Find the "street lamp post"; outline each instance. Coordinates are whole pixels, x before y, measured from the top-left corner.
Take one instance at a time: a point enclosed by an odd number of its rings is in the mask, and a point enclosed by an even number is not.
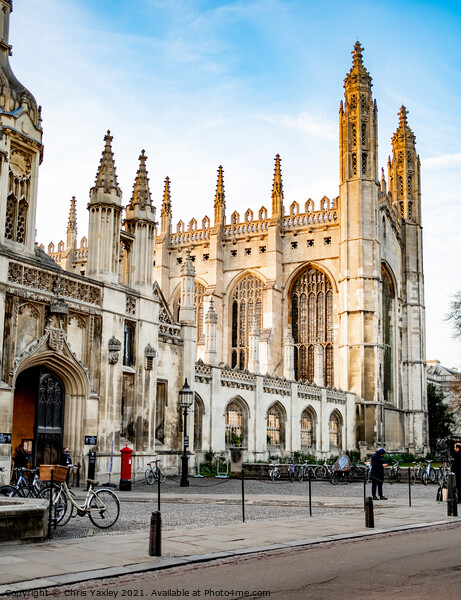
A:
[[[187,412],[193,402],[193,392],[189,386],[186,378],[183,388],[179,392],[179,398],[178,402],[180,407],[184,409],[184,440],[182,460],[182,464],[180,486],[185,487],[189,486],[188,471],[188,463],[189,457],[188,452],[189,442],[189,438],[187,434]]]

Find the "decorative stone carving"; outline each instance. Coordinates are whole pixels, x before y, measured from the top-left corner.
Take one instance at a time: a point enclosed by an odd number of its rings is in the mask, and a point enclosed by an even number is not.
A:
[[[66,337],[66,332],[62,329],[53,327],[49,327],[48,332],[49,330],[49,335],[48,344],[50,348],[58,352],[62,352],[64,345]]]
[[[145,349],[144,353],[147,360],[146,361],[146,370],[152,370],[153,368],[153,359],[157,356],[157,352],[155,348],[149,344],[145,347]]]
[[[134,315],[136,312],[136,298],[132,296],[127,295],[126,300],[126,313],[129,314]]]
[[[108,348],[109,352],[108,357],[108,363],[114,365],[119,361],[119,356],[121,348],[121,342],[114,336],[108,341]]]

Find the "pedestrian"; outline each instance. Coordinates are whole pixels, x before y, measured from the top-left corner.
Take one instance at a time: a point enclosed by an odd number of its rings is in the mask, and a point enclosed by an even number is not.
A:
[[[21,444],[17,446],[16,452],[13,460],[14,462],[15,468],[27,468],[30,459],[29,455],[24,448],[23,444],[21,442]]]
[[[383,495],[384,467],[388,465],[384,461],[385,450],[381,448],[376,451],[376,452],[371,459],[371,468],[370,475],[372,482],[372,496],[374,500],[387,500],[387,498]],[[379,497],[375,494],[378,490]]]
[[[459,503],[461,499],[461,443],[458,442],[454,444],[452,462],[452,471],[455,473],[456,479],[457,496],[458,496],[457,502]]]

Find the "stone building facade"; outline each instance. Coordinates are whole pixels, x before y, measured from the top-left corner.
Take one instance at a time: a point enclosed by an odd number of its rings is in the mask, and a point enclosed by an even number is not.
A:
[[[11,74],[8,35],[11,1],[0,0],[0,224],[0,286],[1,335],[0,432],[11,432],[11,445],[0,443],[0,454],[6,462],[21,442],[30,448],[34,464],[58,461],[61,446],[69,446],[75,461],[83,461],[90,447],[97,451],[99,473],[119,472],[119,448],[127,443],[134,449],[134,474],[142,474],[146,461],[160,454],[165,467],[176,470],[181,452],[183,424],[176,398],[186,378],[196,396],[189,425],[192,457],[210,449],[226,453],[232,447],[243,448],[249,461],[301,450],[322,456],[360,446],[372,450],[376,444],[423,453],[427,446],[424,339],[424,313],[419,162],[405,107],[401,108],[388,166],[388,181],[378,179],[376,102],[371,97],[371,79],[362,62],[362,49],[357,42],[340,112],[340,190],[336,199],[323,198],[318,206],[309,198],[303,207],[294,201],[285,209],[280,156],[276,156],[272,195],[269,206],[226,217],[223,168],[219,168],[213,215],[173,226],[169,178],[165,182],[159,225],[149,189],[146,154],[142,150],[130,201],[124,207],[117,179],[110,132],[105,136],[103,152],[90,193],[88,238],[77,239],[76,199],[72,198],[66,240],[46,248],[35,243],[38,173],[43,154],[40,108],[31,93]]]

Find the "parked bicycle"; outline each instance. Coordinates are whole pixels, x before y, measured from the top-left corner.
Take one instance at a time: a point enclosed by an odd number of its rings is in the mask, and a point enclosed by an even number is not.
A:
[[[399,461],[395,461],[392,465],[390,469],[388,474],[389,484],[392,484],[396,482],[400,482],[402,477],[402,472],[399,463]]]
[[[319,480],[324,479],[328,477],[329,479],[329,471],[331,467],[331,466],[325,458],[323,464],[316,466],[314,470],[314,477]]]
[[[421,478],[423,484],[426,485],[430,482],[431,483],[435,483],[437,479],[435,470],[430,463],[434,462],[430,460],[427,460]]]
[[[99,483],[95,480],[87,479],[88,487],[87,494],[83,504],[78,504],[68,487],[65,478],[67,472],[67,468],[57,466],[53,468],[56,473],[56,479],[63,479],[52,485],[49,482],[41,491],[39,497],[49,500],[51,495],[52,507],[52,517],[55,521],[57,525],[63,526],[73,517],[77,516],[81,517],[88,515],[91,521],[96,527],[104,529],[108,528],[114,525],[119,518],[120,510],[120,503],[116,494],[110,489],[104,487],[100,488],[94,489]],[[60,474],[60,469],[65,469],[64,475]],[[43,475],[41,472],[41,477],[49,478],[48,474]]]
[[[296,477],[297,469],[297,465],[294,464],[296,463],[290,463],[287,467],[287,471],[290,482],[293,482]]]
[[[280,478],[281,474],[280,470],[279,465],[275,464],[270,464],[269,467],[268,471],[271,481],[275,481],[275,480]]]
[[[146,482],[151,486],[155,481],[160,480],[161,483],[164,483],[166,480],[166,475],[161,469],[158,463],[161,461],[158,459],[147,463],[148,467],[145,472]]]
[[[299,482],[301,482],[305,479],[314,478],[315,476],[315,466],[311,465],[306,461],[302,464],[298,465],[297,474],[297,478]]]
[[[10,497],[14,497],[33,498],[38,497],[41,487],[41,482],[39,478],[39,469],[28,469],[22,467],[13,469],[16,474],[16,481],[14,484],[4,485],[0,488],[0,494]],[[33,473],[33,478],[31,483],[29,483],[28,476]]]

